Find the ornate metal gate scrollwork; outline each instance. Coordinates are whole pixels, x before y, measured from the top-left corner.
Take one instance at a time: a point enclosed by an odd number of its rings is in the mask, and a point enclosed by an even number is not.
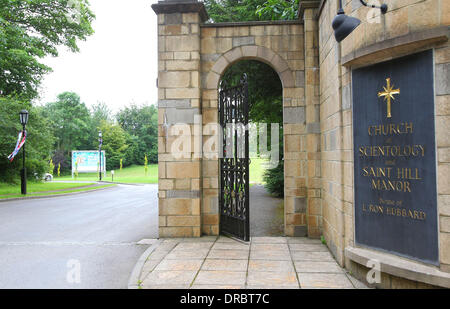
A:
[[[220,232],[247,241],[249,240],[250,233],[249,228],[249,143],[248,124],[249,120],[248,89],[247,76],[245,73],[238,86],[228,88],[224,82],[221,83],[220,96],[219,114],[222,131],[222,150],[220,162],[220,195],[219,199],[220,207]]]

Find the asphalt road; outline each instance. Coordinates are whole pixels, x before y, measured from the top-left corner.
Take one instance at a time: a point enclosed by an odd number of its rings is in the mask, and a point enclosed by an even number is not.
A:
[[[136,186],[120,185],[114,188],[71,196],[29,200],[24,200],[0,203],[0,288],[127,288],[128,279],[137,260],[148,246],[136,244],[143,239],[158,238],[158,227],[157,185]]]

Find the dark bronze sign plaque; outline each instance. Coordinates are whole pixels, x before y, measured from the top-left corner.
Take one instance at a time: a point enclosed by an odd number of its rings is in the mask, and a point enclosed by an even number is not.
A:
[[[429,51],[354,70],[352,74],[353,93],[355,220],[355,236],[356,244],[385,251],[438,266],[439,261],[438,242],[435,131],[434,97],[433,52]]]

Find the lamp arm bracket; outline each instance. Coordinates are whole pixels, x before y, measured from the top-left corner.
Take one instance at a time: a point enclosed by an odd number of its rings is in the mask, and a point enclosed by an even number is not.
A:
[[[372,5],[374,4],[369,4],[363,0],[360,0],[360,1],[364,6],[374,8],[379,8],[381,10],[382,14],[385,14],[387,12],[388,8],[389,7],[385,4],[380,5],[382,6]]]

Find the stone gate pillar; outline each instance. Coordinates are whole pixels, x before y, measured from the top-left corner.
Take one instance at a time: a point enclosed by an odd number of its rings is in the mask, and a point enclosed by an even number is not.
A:
[[[159,170],[159,237],[201,237],[201,227],[200,205],[201,197],[201,146],[201,141],[195,139],[194,134],[202,128],[199,122],[201,118],[201,106],[200,95],[201,91],[200,70],[200,24],[208,18],[203,5],[195,0],[165,0],[151,6],[158,16],[158,148]]]
[[[306,116],[306,141],[307,163],[307,175],[306,179],[307,195],[307,215],[308,237],[320,237],[322,233],[322,214],[321,189],[322,185],[321,180],[321,145],[320,122],[320,89],[319,78],[320,80],[319,59],[318,22],[316,17],[320,1],[317,0],[301,1],[299,13],[304,22],[304,37],[305,41],[304,45],[305,57],[305,94]]]

